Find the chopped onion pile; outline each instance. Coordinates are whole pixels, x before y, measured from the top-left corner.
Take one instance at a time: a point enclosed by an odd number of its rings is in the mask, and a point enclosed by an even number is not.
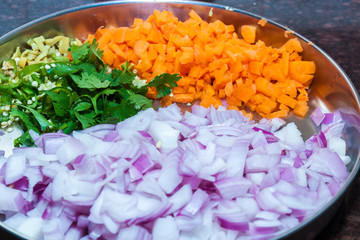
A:
[[[236,239],[241,237],[252,239],[268,239],[288,230],[308,218],[336,194],[348,177],[346,165],[350,160],[345,154],[345,143],[340,134],[344,125],[338,113],[324,114],[318,108],[313,114],[313,119],[320,131],[304,142],[299,131],[294,123],[285,124],[282,119],[262,120],[257,123],[250,121],[237,111],[193,106],[192,111],[182,114],[176,104],[157,110],[149,109],[116,125],[99,125],[71,135],[60,133],[50,133],[39,136],[33,133],[37,147],[27,148],[16,148],[8,159],[2,157],[0,163],[0,211],[6,215],[5,224],[34,239],[155,239]]]

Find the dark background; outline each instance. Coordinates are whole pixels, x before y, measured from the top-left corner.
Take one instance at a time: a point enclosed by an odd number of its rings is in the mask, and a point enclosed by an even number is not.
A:
[[[205,1],[241,9],[259,15],[277,22],[303,35],[321,48],[331,56],[344,70],[350,78],[358,91],[360,90],[360,0],[347,1],[331,0],[267,0],[263,1],[247,0],[216,0],[212,1]],[[102,1],[89,0],[0,0],[0,36],[32,20],[57,11],[73,7]],[[334,239],[351,240],[360,239],[360,176],[358,176],[347,193],[345,200],[335,217],[316,239]],[[10,237],[0,230],[0,239],[10,239]]]

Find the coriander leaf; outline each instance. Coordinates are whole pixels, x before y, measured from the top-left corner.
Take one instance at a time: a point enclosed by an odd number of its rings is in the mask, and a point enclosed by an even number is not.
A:
[[[107,88],[110,84],[110,82],[108,80],[102,81],[94,74],[86,72],[82,72],[80,76],[72,74],[70,75],[72,79],[77,85],[80,88],[85,88],[90,90],[91,91],[92,91],[99,88]]]
[[[113,119],[113,117],[117,118],[119,120],[117,121],[122,121],[137,114],[138,112],[138,110],[136,110],[133,103],[129,101],[122,101],[120,104],[115,102],[108,102],[107,108],[106,110],[109,116],[108,119]],[[107,121],[106,119],[105,122]]]
[[[0,103],[6,104],[7,105],[11,105],[12,103],[12,96],[13,96],[15,92],[11,89],[8,89],[4,90],[0,88]]]
[[[181,77],[177,74],[172,74],[164,73],[162,74],[157,76],[151,81],[146,85],[149,87],[155,87],[158,93],[157,94],[157,98],[160,98],[170,94],[173,88],[178,86],[176,82],[177,81],[181,79]]]
[[[77,68],[82,71],[85,72],[97,74],[97,69],[95,64],[86,62],[84,62],[77,65],[74,65],[75,68]]]
[[[10,76],[6,76],[1,70],[0,75],[0,80],[3,82],[8,82],[10,80]]]
[[[29,115],[22,111],[16,108],[12,108],[11,111],[11,115],[15,117],[19,117],[24,124],[26,128],[26,129],[30,130],[31,129],[36,132],[39,133],[40,133],[39,129],[35,126],[31,120]]]
[[[108,96],[113,94],[118,91],[111,89],[108,88],[97,94],[93,97],[86,95],[86,97],[89,97],[93,104],[94,110],[96,114],[98,114],[98,110],[97,103],[98,98],[102,95],[106,95]]]
[[[120,84],[124,85],[128,84],[132,84],[132,82],[135,78],[136,76],[133,72],[123,71],[119,69],[113,69],[112,72],[112,77],[113,81],[112,81],[110,86],[115,87],[122,85]]]
[[[75,115],[81,124],[83,128],[84,129],[85,129],[92,126],[96,125],[96,122],[94,118],[96,117],[96,114],[93,112],[92,112],[88,114],[84,114],[84,115],[76,111],[74,111]]]
[[[58,75],[56,76],[61,77],[76,73],[77,72],[80,70],[77,66],[78,65],[62,64],[57,64],[55,67],[51,68],[48,72],[49,74]]]
[[[112,117],[108,117],[101,123],[104,124],[115,124],[119,123],[119,119],[117,117],[111,116]]]
[[[132,90],[124,88],[120,88],[117,92],[126,100],[128,100],[131,96],[135,94]]]
[[[49,70],[48,71],[49,74],[56,75],[59,77],[67,76],[81,71],[86,72],[93,73],[97,73],[96,67],[92,64],[91,63],[83,62],[84,63],[74,64],[67,64],[59,63],[54,67]]]
[[[106,71],[106,69],[104,68],[102,68],[99,73],[96,74],[99,79],[103,82],[105,81],[109,81],[111,83],[113,80],[112,75],[111,73],[107,74]]]
[[[88,41],[82,45],[78,46],[79,45],[71,45],[70,49],[71,55],[73,60],[71,61],[75,64],[78,64],[82,62],[86,62],[91,56],[91,52]]]
[[[152,100],[151,100],[146,97],[142,95],[136,94],[132,95],[128,98],[128,101],[132,102],[137,110],[144,110],[153,107]]]
[[[63,124],[62,125],[59,129],[62,129],[63,133],[68,134],[70,134],[74,129],[78,129],[74,121],[71,121],[67,122]]]
[[[29,135],[29,130],[27,131],[18,138],[14,140],[14,146],[16,147],[27,146],[29,147],[34,145],[34,141],[30,134]]]
[[[108,96],[114,94],[116,91],[117,93],[117,90],[108,88],[109,89],[106,89],[97,94],[96,94],[94,98],[97,98],[101,95],[106,95]]]
[[[93,54],[102,62],[100,63],[103,63],[102,58],[103,54],[103,50],[100,50],[100,48],[98,48],[98,42],[97,44],[95,38],[92,43],[90,45],[90,49]]]
[[[45,94],[49,96],[51,98],[54,109],[56,114],[61,117],[65,116],[68,111],[69,106],[70,104],[70,100],[69,96],[66,92],[62,91],[60,91],[57,93],[50,91],[46,91]]]
[[[69,96],[69,106],[70,106],[79,99],[79,96],[77,92],[73,91],[72,90],[69,94],[68,92]]]
[[[87,110],[91,108],[92,106],[92,104],[88,102],[81,102],[77,104],[74,108],[75,111],[79,112]]]
[[[18,105],[29,110],[33,115],[39,124],[40,126],[43,131],[47,129],[46,128],[50,126],[54,126],[54,124],[48,121],[43,114],[40,113],[33,109],[23,105]]]

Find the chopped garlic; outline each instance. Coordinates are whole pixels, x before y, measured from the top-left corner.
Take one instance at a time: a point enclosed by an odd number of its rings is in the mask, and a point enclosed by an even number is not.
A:
[[[62,54],[67,53],[70,45],[70,39],[68,38],[64,38],[60,40],[59,43],[59,52]]]
[[[30,84],[34,87],[38,87],[38,82],[34,81]]]
[[[207,16],[212,17],[213,15],[213,8],[211,8],[209,12],[209,15]]]
[[[146,85],[147,81],[139,78],[137,75],[132,82],[132,84],[138,88],[140,88]]]

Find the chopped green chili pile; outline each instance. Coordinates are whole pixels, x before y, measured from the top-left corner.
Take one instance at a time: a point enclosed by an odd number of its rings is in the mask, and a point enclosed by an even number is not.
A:
[[[101,123],[115,123],[135,115],[141,110],[153,107],[153,101],[145,96],[149,87],[155,87],[158,93],[156,97],[160,98],[171,93],[171,89],[177,86],[176,82],[181,78],[176,74],[161,74],[148,83],[144,80],[139,79],[132,71],[131,66],[127,63],[123,65],[121,69],[111,69],[101,61],[102,53],[97,47],[97,42],[80,45],[70,45],[71,60],[63,56],[52,55],[53,63],[37,63],[26,66],[20,69],[14,59],[6,61],[11,74],[0,72],[0,100],[2,113],[0,119],[3,129],[8,121],[16,119],[24,131],[23,135],[15,140],[14,146],[30,146],[34,144],[28,130],[40,133],[62,131],[69,134],[74,130],[84,129]]]

